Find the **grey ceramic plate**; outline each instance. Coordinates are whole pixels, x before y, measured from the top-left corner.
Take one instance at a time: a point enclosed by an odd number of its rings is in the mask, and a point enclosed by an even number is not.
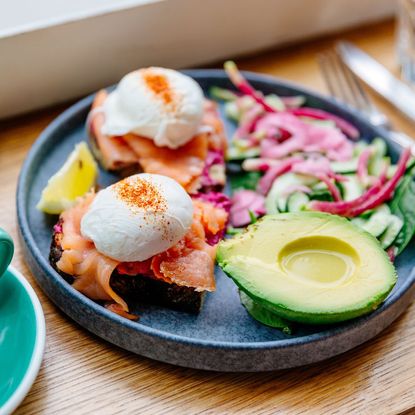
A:
[[[198,316],[142,304],[131,304],[132,309],[141,316],[140,322],[132,322],[113,314],[75,290],[58,275],[49,264],[48,259],[52,227],[58,218],[45,215],[34,209],[40,194],[48,179],[62,164],[76,143],[86,139],[85,120],[93,97],[89,96],[68,109],[49,125],[33,146],[22,168],[17,193],[17,209],[21,239],[27,261],[42,288],[57,306],[82,326],[108,341],[128,350],[157,360],[188,367],[221,371],[262,371],[293,367],[319,361],[346,351],[372,338],[392,322],[407,306],[413,298],[415,293],[413,268],[415,255],[413,244],[396,261],[399,277],[396,287],[383,305],[371,315],[335,326],[299,327],[293,336],[286,335],[277,330],[266,327],[251,319],[240,304],[235,285],[218,269],[216,273],[217,291],[208,295],[203,309]],[[307,96],[307,105],[325,109],[351,121],[368,140],[380,135],[387,139],[387,133],[376,129],[357,114],[334,102],[301,88],[273,78],[247,73],[248,79],[261,91],[289,96],[300,94]],[[222,70],[192,70],[186,72],[198,81],[206,92],[213,85],[227,87],[231,86]],[[105,186],[115,181],[117,177],[101,171],[100,183]],[[396,159],[399,149],[389,144],[391,155]],[[226,126],[229,133],[233,130],[234,126],[228,122]]]

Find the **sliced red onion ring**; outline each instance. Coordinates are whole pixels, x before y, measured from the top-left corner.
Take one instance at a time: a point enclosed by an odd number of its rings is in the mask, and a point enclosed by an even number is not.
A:
[[[255,101],[262,105],[264,109],[268,112],[278,112],[266,102],[262,94],[261,94],[253,88],[243,76],[238,69],[236,65],[233,61],[228,61],[224,63],[224,68],[233,84],[243,93],[247,95],[252,96]]]
[[[341,130],[352,139],[357,139],[360,135],[359,131],[349,122],[340,117],[320,109],[306,107],[297,108],[287,109],[287,111],[297,116],[303,116],[323,120],[330,120],[334,122],[340,130]]]

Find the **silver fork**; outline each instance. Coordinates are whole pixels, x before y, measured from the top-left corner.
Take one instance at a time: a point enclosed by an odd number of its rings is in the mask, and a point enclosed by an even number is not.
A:
[[[415,145],[413,139],[406,134],[393,130],[392,126],[387,116],[378,110],[368,96],[357,77],[347,68],[335,50],[331,50],[321,54],[318,57],[318,61],[323,78],[331,95],[338,100],[356,109],[365,115],[373,126],[384,128],[389,131],[389,135],[393,141],[405,148],[410,147],[412,153],[415,157]]]

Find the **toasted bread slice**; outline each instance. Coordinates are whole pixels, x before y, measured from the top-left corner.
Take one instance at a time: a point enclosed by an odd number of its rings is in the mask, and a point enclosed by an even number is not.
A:
[[[115,292],[132,303],[140,302],[159,305],[173,309],[187,312],[195,314],[199,312],[202,306],[205,292],[196,292],[194,288],[179,286],[175,284],[171,284],[142,275],[121,275],[115,270],[111,277],[110,284]],[[71,285],[74,281],[74,277],[61,271],[56,265],[60,258],[63,251],[61,245],[62,233],[58,232],[54,229],[49,258],[50,262],[54,269]]]

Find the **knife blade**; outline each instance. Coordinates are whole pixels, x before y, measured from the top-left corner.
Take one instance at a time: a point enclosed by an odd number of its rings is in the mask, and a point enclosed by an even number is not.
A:
[[[394,76],[382,65],[370,56],[349,42],[337,42],[336,48],[340,57],[350,70],[376,92],[389,102],[412,121],[415,122],[415,92],[407,85]]]

